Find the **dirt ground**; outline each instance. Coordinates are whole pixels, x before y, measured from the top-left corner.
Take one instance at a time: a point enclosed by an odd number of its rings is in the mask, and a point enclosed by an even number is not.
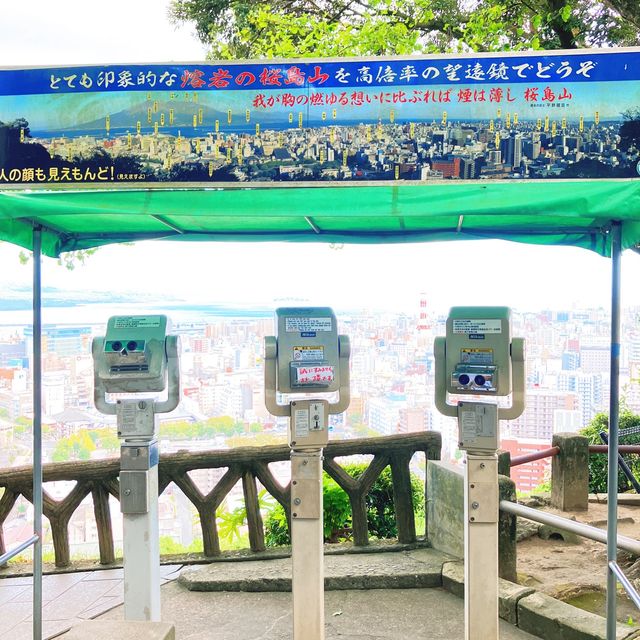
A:
[[[518,581],[561,600],[569,601],[579,594],[589,591],[602,594],[606,591],[607,573],[607,553],[605,544],[580,537],[566,541],[555,535],[548,539],[541,538],[539,534],[535,533],[517,544],[517,563]],[[590,502],[588,512],[562,512],[546,507],[545,510],[606,530],[607,504]],[[640,540],[640,506],[618,506],[618,534]],[[618,556],[618,562],[636,588],[640,591],[640,560],[621,550]],[[640,611],[622,595],[618,602],[618,620],[630,622],[629,618],[637,625],[640,621]],[[519,527],[519,531],[526,529],[531,533],[538,529],[529,521],[524,521]],[[604,598],[600,597],[594,606],[601,609]],[[603,614],[604,610],[595,612]]]

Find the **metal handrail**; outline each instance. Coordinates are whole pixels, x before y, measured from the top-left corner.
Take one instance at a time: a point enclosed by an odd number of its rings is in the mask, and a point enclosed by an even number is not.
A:
[[[517,466],[548,457],[556,456],[560,453],[560,449],[557,445],[553,447],[511,458],[510,463],[511,467]],[[618,452],[623,453],[640,454],[640,445],[618,445]],[[604,444],[602,445],[595,444],[587,446],[590,454],[599,453],[608,453],[608,445]]]
[[[640,484],[625,460],[620,451],[620,445],[618,445],[618,464],[621,470],[627,478],[627,479],[637,493],[640,494]],[[608,445],[609,443],[608,435],[605,431],[600,431],[599,435],[604,444]]]
[[[33,545],[40,539],[38,535],[34,533],[34,535],[20,544],[16,547],[11,550],[0,556],[0,566],[4,565],[7,561],[18,555],[23,551],[32,545]]]
[[[640,445],[622,445],[618,444],[618,451],[621,453],[631,453],[640,454]],[[594,444],[596,445],[588,445],[589,453],[608,453],[608,445],[603,444],[601,445]]]
[[[549,513],[544,512],[503,499],[499,504],[500,510],[554,527],[609,545],[608,532],[593,526],[571,520]],[[640,610],[640,596],[619,566],[615,561],[610,561],[608,565],[611,571],[622,585],[631,600]],[[616,547],[640,556],[640,541],[620,535],[616,535]]]
[[[610,570],[614,573],[620,583],[621,583],[630,599],[631,599],[638,609],[640,609],[640,596],[617,563],[618,562],[612,561],[608,563]]]
[[[499,504],[500,510],[534,521],[549,525],[581,536],[605,544],[607,543],[607,531],[593,526],[567,519],[560,516],[542,511],[506,500],[502,500]],[[640,541],[621,535],[617,535],[617,547],[636,555],[640,555]]]
[[[516,466],[541,459],[548,457],[552,457],[560,453],[560,447],[554,446],[550,448],[515,457],[511,459],[510,464],[511,467]]]

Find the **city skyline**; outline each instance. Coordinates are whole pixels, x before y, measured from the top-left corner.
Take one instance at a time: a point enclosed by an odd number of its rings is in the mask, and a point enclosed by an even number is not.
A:
[[[446,315],[435,313],[421,297],[411,313],[361,311],[337,315],[339,332],[348,334],[352,346],[350,359],[352,402],[344,418],[336,418],[337,437],[355,437],[363,425],[380,436],[426,429],[443,433],[444,459],[457,458],[457,421],[443,416],[434,407],[434,336],[444,335]],[[515,446],[547,445],[555,431],[577,431],[608,406],[610,317],[607,310],[586,307],[569,311],[513,312],[511,333],[526,340],[527,408],[521,418],[503,423],[500,433]],[[171,332],[181,336],[182,405],[163,421],[203,421],[222,416],[247,424],[259,424],[269,433],[275,424],[280,435],[285,425],[269,415],[263,400],[263,339],[275,330],[272,314],[246,316],[241,308],[209,313],[188,308],[174,319]],[[43,328],[43,413],[46,424],[55,425],[47,437],[53,447],[57,438],[76,433],[78,429],[100,429],[114,422],[93,408],[93,369],[90,345],[93,336],[104,335],[104,322],[97,313],[91,320],[71,313],[65,323],[47,322]],[[11,441],[14,431],[32,412],[33,397],[30,370],[33,329],[28,323],[4,326],[0,312],[0,432]],[[640,388],[636,381],[640,372],[639,305],[622,313],[621,388],[627,407],[640,413]],[[186,430],[181,437],[189,439],[199,432]],[[21,444],[22,435],[16,441],[19,450],[29,442]],[[13,449],[5,447],[4,456],[11,456]]]

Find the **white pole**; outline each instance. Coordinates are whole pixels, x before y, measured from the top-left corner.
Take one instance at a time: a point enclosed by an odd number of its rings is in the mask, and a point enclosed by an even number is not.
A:
[[[497,456],[493,454],[477,454],[467,453],[465,473],[465,509],[465,640],[498,640],[498,581],[498,487]]]
[[[124,591],[124,620],[141,621],[160,621],[160,572],[159,549],[158,504],[158,465],[154,464],[148,472],[148,511],[144,513],[123,513]]]
[[[324,581],[323,546],[322,451],[302,451],[294,449],[291,454],[292,471],[291,516],[293,618],[294,640],[324,640]]]

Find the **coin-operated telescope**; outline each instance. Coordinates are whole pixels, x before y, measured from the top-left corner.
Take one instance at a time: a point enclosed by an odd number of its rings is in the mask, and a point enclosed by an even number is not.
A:
[[[328,444],[328,415],[342,413],[348,407],[350,399],[349,357],[350,353],[349,338],[344,335],[338,335],[336,317],[331,308],[321,307],[281,308],[276,310],[277,337],[265,337],[265,405],[272,415],[289,417],[289,441],[291,448],[291,526],[293,577],[292,585],[293,599],[294,640],[322,640],[324,635],[323,509],[322,490],[322,448]],[[285,405],[278,402],[278,394],[287,396],[288,401]],[[326,396],[338,392],[338,400],[332,401]]]
[[[123,519],[124,537],[125,619],[160,621],[159,535],[158,528],[158,471],[157,414],[173,411],[179,403],[179,379],[178,336],[168,335],[169,321],[165,315],[150,316],[116,316],[109,319],[105,336],[94,338],[92,345],[94,365],[94,403],[100,412],[117,416],[117,433],[121,440],[120,503]],[[107,394],[117,394],[118,398],[113,403],[107,399]],[[167,391],[166,400],[158,400],[158,394]]]
[[[498,420],[515,419],[524,411],[525,402],[524,339],[511,337],[511,313],[508,307],[453,307],[446,322],[446,336],[435,338],[435,403],[439,412],[458,419],[459,449],[466,451],[465,480],[465,619],[466,639],[481,637],[487,640],[498,640],[498,492],[497,451],[499,444]],[[498,407],[497,398],[512,395],[510,407]],[[460,400],[460,396],[473,396],[473,400]],[[448,401],[456,396],[458,400]]]

